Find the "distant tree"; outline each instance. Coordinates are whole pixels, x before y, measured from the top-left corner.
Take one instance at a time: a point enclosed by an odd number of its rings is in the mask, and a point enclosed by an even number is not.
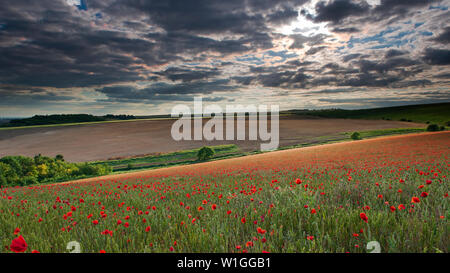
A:
[[[64,161],[64,159],[63,155],[59,154],[57,155],[56,155],[55,159],[60,161]]]
[[[362,138],[359,132],[355,132],[351,135],[351,139],[356,140],[361,140]]]
[[[205,146],[200,149],[197,154],[198,160],[202,161],[207,160],[213,157],[215,153],[213,149],[209,147]]]
[[[432,124],[428,125],[428,126],[426,130],[431,132],[438,131],[440,130],[439,126],[436,124]]]

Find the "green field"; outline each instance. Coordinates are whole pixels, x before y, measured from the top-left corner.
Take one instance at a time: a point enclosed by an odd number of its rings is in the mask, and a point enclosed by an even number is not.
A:
[[[155,168],[194,163],[198,162],[197,157],[197,153],[199,149],[193,149],[191,150],[185,150],[169,153],[128,158],[115,160],[111,160],[91,162],[93,164],[106,164],[111,167],[112,167],[115,172],[120,171],[126,171],[130,170]],[[215,152],[214,158],[217,159],[240,155],[244,155],[237,145],[232,144],[230,145],[223,145],[211,146]]]
[[[334,109],[314,110],[291,110],[286,112],[293,114],[302,115],[317,116],[327,118],[338,118],[361,119],[378,119],[417,122],[420,123],[435,123],[441,125],[446,125],[446,123],[450,121],[450,103],[440,103],[438,104],[429,104],[380,108],[353,110]]]

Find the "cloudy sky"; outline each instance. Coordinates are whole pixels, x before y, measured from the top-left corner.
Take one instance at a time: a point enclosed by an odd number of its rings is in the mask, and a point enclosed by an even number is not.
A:
[[[0,116],[25,116],[54,113],[131,114],[156,114],[169,113],[173,105],[180,103],[192,104],[193,96],[202,96],[205,102],[220,104],[279,104],[281,109],[338,107],[347,109],[450,101],[450,30],[449,11],[450,1],[416,0],[335,0],[328,1],[302,0],[200,0],[196,1],[126,0],[12,0],[3,2],[0,11]]]

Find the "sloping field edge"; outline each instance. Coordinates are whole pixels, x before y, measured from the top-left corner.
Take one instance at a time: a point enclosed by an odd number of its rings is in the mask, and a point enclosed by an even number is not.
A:
[[[312,146],[280,150],[232,158],[193,164],[176,166],[165,168],[154,169],[134,172],[122,173],[76,180],[57,183],[47,184],[44,186],[55,185],[60,185],[78,183],[84,183],[110,180],[127,179],[138,178],[153,175],[164,174],[162,173],[177,170],[184,171],[192,169],[197,169],[203,166],[208,166],[225,162],[229,164],[234,162],[239,163],[242,159],[249,160],[262,158],[266,158],[275,155],[294,153],[303,151],[316,149],[318,150],[325,149],[336,146],[357,144],[365,143],[369,144],[374,142],[381,141],[388,139],[409,138],[417,136],[440,134],[450,134],[449,130],[441,132],[433,132],[415,133],[399,135],[375,137],[375,138],[366,139],[355,141],[347,141],[325,144],[321,144]]]

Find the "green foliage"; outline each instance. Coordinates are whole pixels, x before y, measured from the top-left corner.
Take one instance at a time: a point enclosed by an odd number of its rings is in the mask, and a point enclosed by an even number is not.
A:
[[[175,152],[152,155],[142,156],[129,158],[117,159],[102,161],[92,162],[92,164],[106,164],[112,167],[114,171],[126,171],[130,170],[154,168],[171,166],[195,163],[198,158],[197,156],[199,149],[192,149],[190,150],[184,150]],[[245,155],[236,144],[230,144],[228,145],[218,145],[210,147],[214,150],[214,158],[224,158],[241,155]]]
[[[113,169],[105,164],[74,163],[69,163],[64,161],[62,156],[58,156],[53,158],[38,155],[32,158],[21,156],[6,156],[0,159],[0,186],[22,186],[31,185],[39,183],[63,181],[75,179],[88,176],[95,176],[109,174]]]
[[[436,131],[438,131],[440,130],[440,127],[436,124],[430,124],[429,126],[428,124],[427,131],[433,132]]]
[[[359,132],[355,132],[351,135],[351,139],[356,140],[361,140],[362,138],[360,133]]]
[[[206,147],[203,147],[198,151],[197,156],[198,160],[202,161],[207,160],[213,157],[215,153],[213,149],[209,147],[205,146]]]

